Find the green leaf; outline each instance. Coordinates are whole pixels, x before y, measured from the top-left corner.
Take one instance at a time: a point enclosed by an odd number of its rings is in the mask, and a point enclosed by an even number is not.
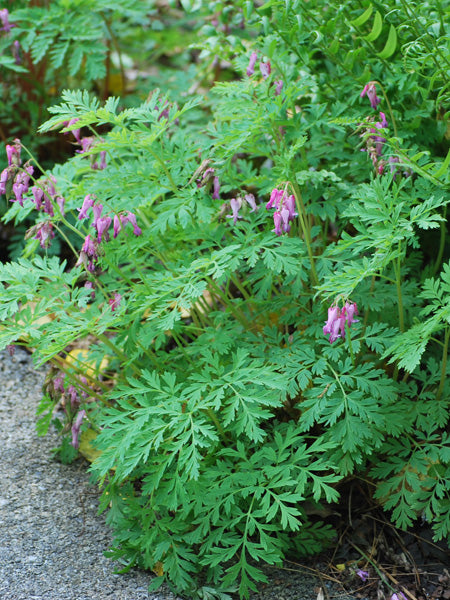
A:
[[[390,57],[394,54],[397,44],[397,35],[396,28],[392,25],[390,25],[390,28],[387,41],[384,48],[381,52],[376,55],[382,59],[386,59]]]
[[[382,26],[383,22],[382,17],[379,11],[377,11],[375,15],[373,24],[371,32],[367,35],[363,36],[366,41],[371,42],[372,42],[378,38],[381,33],[382,29]]]
[[[450,148],[445,159],[443,163],[439,169],[432,175],[437,178],[438,178],[445,174],[447,171],[450,164]]]
[[[373,6],[369,5],[367,9],[357,18],[351,21],[350,20],[351,26],[352,25],[357,28],[364,24],[370,17],[373,11]]]

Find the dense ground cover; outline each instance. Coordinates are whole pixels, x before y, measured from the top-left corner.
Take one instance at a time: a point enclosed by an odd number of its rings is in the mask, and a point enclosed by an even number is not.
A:
[[[334,539],[333,526],[317,516],[352,481],[358,481],[401,528],[423,519],[432,525],[436,541],[450,539],[448,406],[450,401],[447,358],[450,333],[450,272],[447,215],[449,196],[449,88],[448,7],[446,3],[366,2],[159,2],[61,0],[27,3],[0,11],[4,109],[5,166],[1,176],[5,222],[22,234],[12,239],[9,261],[0,266],[0,346],[23,344],[34,348],[37,363],[51,363],[37,428],[44,433],[52,423],[61,430],[60,459],[70,461],[91,438],[96,457],[90,470],[103,489],[102,506],[116,535],[111,557],[157,571],[156,586],[166,579],[192,597],[237,590],[242,598],[263,578],[262,563],[277,564],[286,556],[317,553]]]

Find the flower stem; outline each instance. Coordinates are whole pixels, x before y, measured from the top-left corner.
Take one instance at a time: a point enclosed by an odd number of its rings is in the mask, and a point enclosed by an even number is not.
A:
[[[398,133],[395,119],[393,114],[392,107],[389,100],[384,88],[384,86],[378,81],[374,80],[373,83],[376,83],[380,88],[387,105],[394,132],[394,136],[397,137]]]
[[[299,217],[300,223],[308,253],[311,267],[311,278],[314,285],[319,285],[319,281],[316,270],[314,257],[312,249],[312,245],[310,233],[310,230],[307,226],[308,221],[305,206],[303,202],[301,192],[298,184],[294,178],[290,183],[293,190]]]
[[[355,358],[352,345],[350,330],[347,320],[345,323],[345,328],[347,340],[347,342],[349,349],[351,360],[354,368],[356,365]]]

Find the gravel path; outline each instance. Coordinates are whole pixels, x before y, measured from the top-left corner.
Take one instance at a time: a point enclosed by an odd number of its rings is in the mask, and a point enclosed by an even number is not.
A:
[[[56,433],[39,439],[35,432],[35,411],[41,395],[41,387],[45,371],[34,369],[30,356],[19,347],[12,358],[5,350],[0,353],[0,600],[177,600],[169,591],[147,592],[150,574],[136,570],[124,575],[113,574],[117,564],[102,555],[112,539],[103,516],[97,516],[97,495],[95,487],[89,485],[85,464],[79,461],[72,465],[63,465],[52,459],[51,449],[57,445]],[[264,600],[315,600],[317,596],[316,581],[308,575],[275,571],[273,581],[253,599]]]

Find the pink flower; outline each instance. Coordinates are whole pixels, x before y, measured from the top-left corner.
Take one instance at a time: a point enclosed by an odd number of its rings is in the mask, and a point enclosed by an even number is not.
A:
[[[369,83],[365,85],[362,92],[361,91],[360,97],[364,97],[367,94],[371,104],[372,109],[376,109],[378,105],[381,101],[380,98],[377,97],[376,92],[376,88],[375,86],[376,82],[369,82]]]
[[[10,23],[9,20],[9,14],[8,9],[5,8],[0,10],[0,20],[2,24],[0,31],[5,31],[5,33],[9,33],[14,26],[15,28],[15,25]]]
[[[6,192],[6,188],[8,181],[12,178],[13,174],[13,170],[9,167],[7,167],[1,172],[0,179],[0,194],[5,194]]]
[[[278,80],[274,82],[275,86],[275,96],[279,96],[281,93],[283,86],[283,82],[282,80]]]
[[[67,393],[69,394],[72,409],[76,407],[79,402],[78,401],[78,394],[76,389],[73,385],[69,385],[67,389]]]
[[[352,323],[357,321],[354,317],[355,313],[357,316],[358,312],[356,303],[351,303],[347,301],[341,310],[337,305],[332,305],[328,310],[328,318],[323,328],[324,335],[329,335],[330,344],[340,337],[345,338],[345,327],[346,323],[350,327]]]
[[[360,569],[359,568],[356,572],[356,574],[363,582],[367,581],[368,577],[369,577],[369,573]]]
[[[266,205],[266,209],[270,209],[274,207],[278,209],[280,205],[280,201],[285,193],[283,191],[276,188],[274,189],[273,189],[271,193],[270,198]]]
[[[16,181],[13,185],[12,188],[15,195],[15,200],[10,200],[13,202],[18,202],[23,208],[23,193],[27,191],[26,186],[21,183]]]
[[[248,66],[246,72],[247,76],[250,76],[254,74],[254,68],[256,63],[257,57],[257,52],[252,52],[250,58]]]
[[[220,185],[219,178],[216,176],[215,175],[213,182],[213,190],[212,199],[219,200],[220,200],[220,194],[219,196],[220,189]]]
[[[88,256],[93,257],[95,260],[97,257],[97,246],[95,242],[88,233],[85,239],[82,249],[82,253],[83,252]]]
[[[142,234],[142,230],[141,229],[137,224],[136,216],[132,212],[128,211],[126,217],[125,215],[122,219],[122,223],[124,226],[129,222],[132,224],[133,228],[133,232],[136,236],[140,236]]]
[[[272,231],[276,233],[277,236],[281,236],[283,232],[281,227],[282,223],[282,217],[280,212],[279,211],[275,211],[273,215],[273,218],[275,227]]]
[[[79,214],[78,219],[81,220],[87,217],[87,212],[94,204],[95,200],[95,196],[90,194],[89,194],[85,196],[81,209],[79,209]]]
[[[119,215],[114,215],[113,224],[113,238],[116,238],[119,232],[121,231],[122,227],[121,219]]]
[[[69,134],[67,133],[72,133],[76,141],[80,144],[81,144],[81,138],[80,129],[73,129],[70,131],[64,132],[65,135]],[[63,127],[68,127],[73,125],[80,120],[77,118],[73,118],[68,121],[63,123]]]
[[[55,377],[53,381],[53,386],[55,391],[57,391],[61,393],[64,393],[65,389],[64,388],[64,375],[60,375],[56,377]]]
[[[21,162],[21,157],[20,159],[21,151],[21,145],[20,140],[16,138],[14,141],[14,145],[6,145],[6,149],[8,164],[8,166],[20,166]]]
[[[267,63],[261,62],[260,65],[260,70],[262,75],[264,79],[266,79],[270,76],[271,70],[271,65],[269,61]]]
[[[32,192],[37,211],[38,210],[40,210],[42,206],[44,193],[43,189],[37,186],[33,186],[32,188]]]
[[[97,227],[97,222],[101,215],[103,209],[103,205],[101,204],[94,204],[92,208],[93,208],[94,218],[93,225],[96,229]]]
[[[377,123],[377,127],[379,124],[381,128],[386,128],[388,127],[388,123],[386,119],[385,113],[381,112],[379,114],[381,121],[380,123],[381,124]]]
[[[47,248],[50,246],[51,240],[55,235],[53,231],[53,226],[50,221],[46,221],[38,224],[35,237],[35,239],[39,239],[41,248]]]
[[[258,209],[258,207],[256,203],[255,198],[253,194],[246,194],[244,197],[244,199],[250,206],[252,210],[249,212],[256,212]]]
[[[233,225],[236,225],[237,220],[243,218],[239,215],[239,211],[242,205],[242,200],[239,198],[236,199],[234,198],[230,200],[230,206],[232,211],[232,215],[227,215],[227,218],[232,218],[233,220]]]
[[[97,235],[98,233],[97,241],[99,244],[102,240],[102,236],[107,233],[107,231],[110,226],[112,222],[112,221],[111,217],[107,216],[105,217],[101,217],[97,219],[96,223]],[[106,234],[106,239],[108,240],[109,239]]]
[[[80,447],[79,446],[79,434],[80,430],[84,417],[86,413],[84,409],[80,411],[79,411],[75,420],[75,421],[72,426],[72,446],[76,448]]]
[[[64,197],[60,196],[57,196],[56,199],[55,199],[60,211],[62,216],[64,216],[65,212],[64,211],[65,200]]]
[[[115,311],[119,306],[122,298],[121,294],[117,293],[114,293],[114,297],[113,299],[109,299],[108,302],[111,308],[112,312],[116,312]]]

